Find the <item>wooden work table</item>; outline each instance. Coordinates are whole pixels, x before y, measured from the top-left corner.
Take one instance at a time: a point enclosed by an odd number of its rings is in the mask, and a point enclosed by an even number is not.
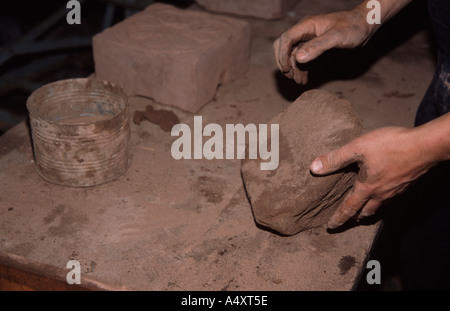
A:
[[[126,173],[110,183],[88,188],[73,188],[52,184],[39,177],[34,169],[32,145],[27,122],[22,122],[0,138],[0,287],[26,289],[79,289],[192,290],[352,290],[366,274],[365,264],[380,227],[380,222],[350,227],[341,232],[331,234],[323,227],[305,231],[293,236],[285,237],[263,230],[255,224],[240,174],[240,160],[174,160],[169,150],[175,138],[154,124],[145,121],[140,125],[131,124],[131,166]],[[280,75],[273,59],[272,41],[302,15],[298,14],[283,21],[273,22],[251,20],[253,33],[251,67],[245,76],[219,88],[215,99],[195,114],[203,116],[203,123],[234,124],[265,123],[282,111],[305,90]],[[385,125],[405,125],[416,111],[402,98],[393,98],[398,114],[386,113],[383,105],[392,105],[391,97],[382,97],[386,92],[402,88],[400,81],[407,63],[393,57],[380,60],[354,80],[324,82],[314,87],[326,89],[352,101],[365,126],[369,129]],[[184,124],[192,125],[194,115],[160,105],[147,98],[130,97],[131,113],[151,105],[156,109],[171,109]],[[81,263],[81,288],[66,284],[67,262],[73,259]],[[413,87],[418,90],[408,101],[419,101],[427,82],[414,76],[412,71],[410,79],[421,82]],[[419,57],[428,63],[432,75],[432,62]],[[405,42],[403,50],[411,53]]]
[[[70,259],[80,261],[82,287],[94,289],[169,290],[350,290],[356,286],[380,224],[353,227],[343,232],[330,234],[322,227],[289,237],[285,237],[263,230],[255,224],[240,174],[240,160],[174,160],[170,152],[172,143],[176,138],[150,122],[144,121],[141,125],[131,124],[131,166],[126,174],[109,183],[89,188],[74,188],[53,184],[43,180],[34,170],[32,146],[28,124],[24,122],[18,125],[0,138],[0,274],[8,283],[35,289],[71,289],[65,281],[68,270],[65,266]],[[275,67],[259,64],[255,56],[251,70],[241,79],[221,87],[215,99],[195,115],[202,115],[204,124],[249,123],[266,123],[291,103],[280,94],[274,79]],[[149,104],[158,109],[172,109],[182,122],[192,126],[194,115],[160,105],[147,98],[129,97],[131,111],[142,110]]]
[[[239,160],[210,161],[206,160],[173,160],[170,155],[170,135],[149,122],[132,128],[132,165],[126,174],[107,184],[88,188],[73,188],[52,184],[40,178],[34,170],[33,156],[27,123],[21,123],[0,138],[0,277],[33,288],[68,289],[64,281],[68,272],[66,265],[69,260],[74,259],[80,261],[82,286],[105,289],[160,290],[350,290],[355,286],[377,231],[378,225],[353,227],[341,233],[330,234],[322,227],[289,237],[284,237],[262,230],[255,225],[241,180]],[[135,100],[133,105],[145,104],[146,100]],[[48,279],[40,284],[34,279]]]

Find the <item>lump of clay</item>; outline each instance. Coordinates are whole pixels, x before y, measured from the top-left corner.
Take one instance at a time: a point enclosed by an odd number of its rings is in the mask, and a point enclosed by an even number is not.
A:
[[[362,131],[361,125],[349,102],[322,90],[312,90],[305,93],[300,97],[282,113],[271,120],[269,124],[279,124],[279,152],[280,160],[278,168],[272,171],[264,171],[260,169],[261,159],[253,160],[243,159],[241,169],[245,186],[253,211],[256,222],[260,225],[286,235],[292,235],[304,230],[324,225],[332,214],[352,185],[356,175],[354,170],[348,169],[326,176],[313,176],[309,169],[310,164],[316,157],[327,153],[344,145],[360,135]]]
[[[239,78],[247,72],[250,63],[251,41],[251,28],[248,22],[235,18],[186,9],[179,9],[173,6],[161,3],[154,3],[144,10],[107,29],[93,37],[93,52],[95,63],[96,78],[114,82],[122,86],[128,95],[139,95],[149,97],[160,103],[176,107],[185,111],[195,112],[212,99],[216,93],[218,86]]]

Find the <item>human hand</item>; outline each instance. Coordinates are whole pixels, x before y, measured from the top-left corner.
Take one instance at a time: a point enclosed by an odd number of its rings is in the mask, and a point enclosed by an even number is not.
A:
[[[280,36],[273,44],[276,62],[281,72],[299,84],[306,84],[308,72],[300,70],[297,63],[306,63],[316,58],[324,52],[333,48],[353,48],[363,44],[375,30],[367,23],[366,18],[367,13],[364,7],[359,6],[349,11],[345,11],[321,15],[310,16],[305,18]]]
[[[436,162],[427,148],[427,141],[422,139],[417,128],[411,129],[399,127],[386,127],[368,133],[352,141],[346,145],[325,155],[319,157],[312,162],[310,168],[311,172],[318,175],[325,175],[338,170],[352,163],[357,162],[360,169],[353,187],[330,219],[327,225],[329,229],[334,229],[342,225],[351,218],[356,216],[360,219],[374,214],[383,202],[401,193],[415,180],[430,169]]]

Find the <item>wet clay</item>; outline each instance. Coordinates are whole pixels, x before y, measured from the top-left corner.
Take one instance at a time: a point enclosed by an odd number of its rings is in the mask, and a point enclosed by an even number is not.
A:
[[[180,123],[180,122],[176,114],[171,111],[167,110],[155,110],[152,105],[147,105],[145,111],[135,111],[133,118],[133,122],[137,125],[140,125],[142,121],[146,120],[159,126],[162,130],[166,132],[170,132],[173,126]]]
[[[349,102],[339,98],[326,91],[318,90],[313,90],[304,93],[282,113],[271,120],[269,124],[279,124],[280,133],[279,144],[280,163],[277,169],[272,171],[264,171],[260,170],[261,159],[252,160],[246,159],[242,161],[241,171],[248,197],[251,204],[256,222],[260,225],[285,235],[292,235],[304,230],[324,225],[342,200],[345,194],[351,187],[356,175],[354,170],[348,169],[326,176],[313,176],[309,169],[310,164],[316,157],[327,153],[342,146],[360,135],[362,131],[361,125]]]

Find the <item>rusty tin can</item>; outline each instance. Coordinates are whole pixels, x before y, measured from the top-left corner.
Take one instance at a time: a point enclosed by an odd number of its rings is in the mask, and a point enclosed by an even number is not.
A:
[[[127,98],[122,88],[109,82],[86,78],[57,81],[43,86],[31,94],[27,101],[27,108],[29,112],[34,155],[36,171],[41,177],[50,182],[63,185],[77,187],[84,187],[97,185],[108,182],[125,173],[129,167],[130,163],[129,151],[130,127],[129,107]]]

